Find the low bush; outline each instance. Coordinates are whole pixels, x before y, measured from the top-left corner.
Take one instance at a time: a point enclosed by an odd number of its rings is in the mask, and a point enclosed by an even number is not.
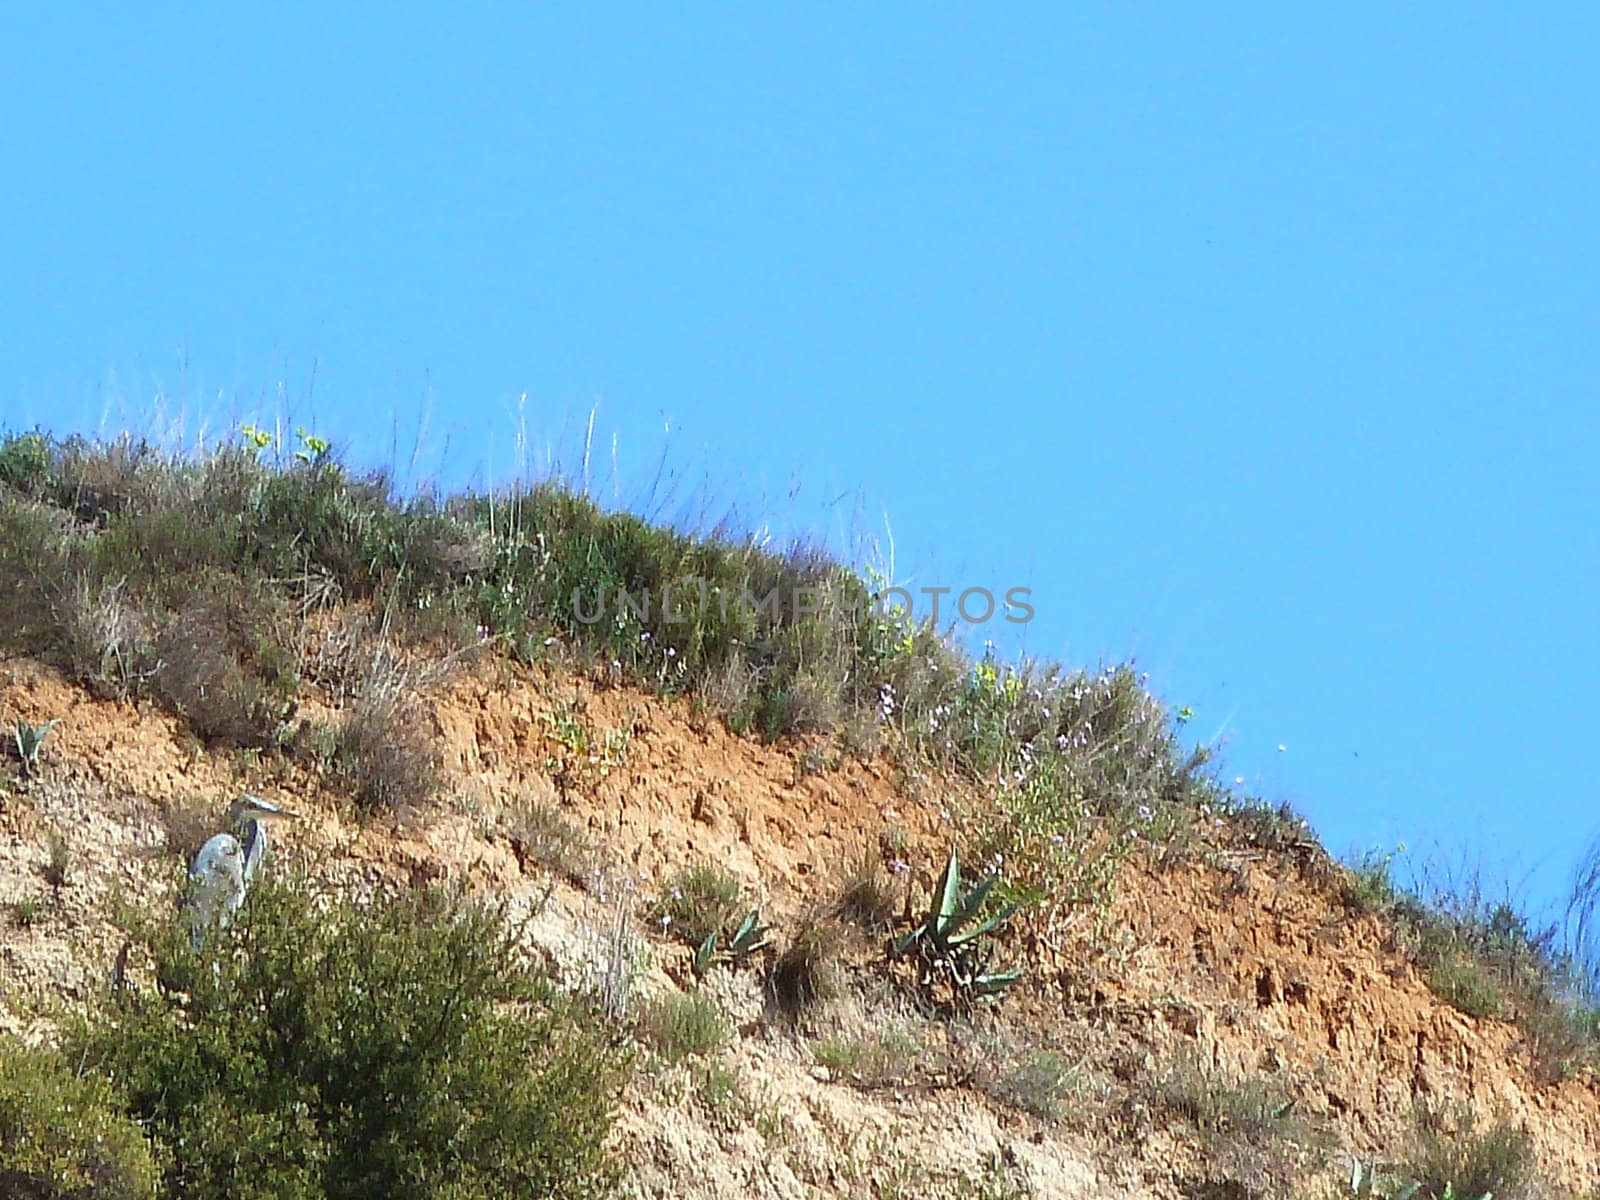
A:
[[[546,984],[500,913],[433,890],[366,900],[318,901],[304,882],[267,880],[253,888],[244,919],[199,951],[191,948],[180,921],[126,924],[160,986],[114,990],[100,1011],[71,1029],[66,1052],[108,1079],[129,1113],[147,1130],[165,1160],[164,1193],[173,1198],[410,1197],[601,1196],[613,1176],[603,1145],[626,1065],[597,1029]]]
[[[154,1155],[136,1123],[118,1111],[111,1090],[102,1079],[74,1074],[61,1054],[51,1049],[26,1047],[10,1037],[0,1039],[0,1195],[26,1200],[155,1200],[159,1175]]]

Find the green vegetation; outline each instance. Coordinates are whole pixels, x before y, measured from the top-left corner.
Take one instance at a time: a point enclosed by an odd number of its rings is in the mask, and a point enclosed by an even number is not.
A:
[[[23,777],[30,778],[37,774],[39,754],[46,736],[61,721],[57,718],[48,721],[41,725],[33,725],[23,721],[18,721],[13,732],[13,744],[22,768]]]
[[[740,907],[741,888],[736,877],[720,865],[708,860],[702,860],[678,870],[668,881],[663,893],[652,909],[653,918],[666,932],[697,948],[704,945],[708,938],[721,935],[733,921]]]
[[[1594,1062],[1600,1021],[1578,984],[1596,981],[1507,904],[1396,887],[1387,858],[1364,861],[1340,884],[1303,820],[1226,792],[1182,735],[1193,712],[1166,710],[1129,665],[1085,671],[966,655],[936,628],[880,605],[890,582],[800,546],[779,550],[719,528],[693,535],[603,508],[554,480],[488,493],[399,495],[384,476],[347,470],[326,440],[304,430],[282,454],[265,431],[247,428],[237,445],[181,455],[130,437],[100,443],[29,433],[0,438],[0,591],[9,602],[0,651],[44,657],[99,694],[154,699],[210,744],[294,755],[367,815],[416,808],[436,794],[439,778],[424,684],[402,664],[473,650],[684,696],[737,731],[769,739],[817,731],[796,760],[796,782],[831,767],[830,748],[886,750],[910,780],[955,778],[951,837],[987,880],[962,890],[954,849],[929,913],[902,947],[965,998],[999,993],[1017,978],[976,952],[1011,905],[1046,943],[1074,913],[1108,903],[1118,871],[1132,858],[1159,868],[1216,840],[1283,855],[1388,927],[1436,992],[1465,1011],[1518,1020],[1538,1061],[1555,1076]],[[484,1150],[482,1172],[577,1156],[563,1179],[599,1179],[598,1152],[540,1105],[558,1095],[581,1114],[602,1105],[612,1062],[565,1007],[514,971],[515,995],[496,992],[453,938],[471,918],[415,917],[422,946],[359,905],[330,908],[327,928],[361,929],[375,964],[342,963],[298,892],[264,890],[257,913],[202,971],[181,946],[144,941],[170,987],[121,997],[97,1039],[82,1035],[154,1139],[166,1173],[194,1195],[237,1194],[233,1171],[281,1169],[279,1193],[379,1194],[405,1137],[443,1196],[499,1185],[444,1165],[450,1154]],[[470,1085],[425,1055],[398,1077],[374,1078],[376,1052],[342,1075],[333,1063],[332,1013],[375,1045],[414,1044],[354,999],[377,963],[415,960],[438,972],[414,984],[421,1005],[448,980],[475,980],[443,1026],[460,1034],[451,1062],[483,1082]],[[707,861],[669,880],[651,915],[672,935],[714,957],[750,906],[733,875]],[[629,749],[625,730],[598,736],[574,709],[551,716],[552,772],[562,787],[591,788]],[[835,931],[801,931],[774,959],[768,983],[784,1006],[800,1011],[831,988]],[[641,954],[621,901],[597,955],[597,1008],[628,1020]],[[871,931],[892,926],[904,892],[867,856],[844,885],[836,913]],[[553,811],[529,812],[518,851],[571,878],[592,865],[586,842]],[[516,1080],[478,1051],[537,1027],[553,1034]],[[646,1023],[665,1048],[702,1044],[703,1015],[655,1008]],[[210,824],[180,805],[167,816],[168,843],[186,859]],[[1270,1107],[1211,1117],[1202,1105],[1188,1119],[1265,1137]],[[340,710],[325,728],[296,709],[305,687],[318,687]],[[409,1097],[381,1130],[357,1084]],[[873,1051],[840,1041],[840,1070],[876,1079]],[[1046,1110],[1060,1064],[1041,1059],[1036,1079],[1018,1084]],[[243,1038],[245,1071],[223,1071],[226,1025]],[[13,741],[29,775],[47,725]],[[381,1135],[367,1165],[352,1166],[356,1133]],[[891,873],[910,871],[905,840],[882,848]],[[221,1167],[224,1129],[238,1133],[243,1156]],[[322,954],[330,966],[315,980],[296,967]],[[35,920],[39,903],[24,902],[17,920]],[[459,1083],[473,1103],[445,1104]],[[157,1068],[176,1082],[157,1090]]]
[[[1458,1127],[1451,1132],[1437,1115],[1419,1119],[1417,1144],[1405,1172],[1420,1185],[1416,1200],[1444,1200],[1448,1197],[1471,1198],[1494,1196],[1502,1200],[1513,1200],[1527,1194],[1523,1189],[1532,1182],[1533,1164],[1532,1146],[1526,1133],[1512,1125],[1500,1124],[1479,1134],[1470,1113],[1448,1122]]]
[[[1179,1054],[1150,1081],[1151,1109],[1189,1124],[1202,1150],[1209,1182],[1241,1186],[1241,1195],[1287,1195],[1317,1135],[1301,1118],[1296,1103],[1269,1077],[1227,1078],[1204,1065],[1195,1057]]]
[[[699,992],[670,993],[654,1002],[646,1011],[643,1022],[643,1032],[669,1062],[676,1062],[688,1056],[704,1055],[720,1047],[728,1038],[729,1030],[714,1002]]]
[[[1001,882],[997,875],[987,875],[971,888],[963,888],[957,855],[952,851],[933,892],[930,908],[923,921],[895,943],[894,952],[901,956],[916,951],[923,965],[922,986],[931,994],[937,984],[944,984],[957,1005],[995,997],[1014,985],[1023,973],[1019,969],[991,970],[989,953],[980,950],[979,939],[997,932],[1018,909],[1015,901],[992,906],[989,899]]]
[[[400,497],[382,476],[349,473],[326,448],[282,459],[264,454],[258,436],[202,455],[175,455],[130,437],[100,444],[29,433],[0,441],[0,587],[17,597],[13,618],[0,635],[7,649],[44,655],[102,692],[155,696],[209,740],[264,747],[291,742],[294,689],[313,661],[306,620],[341,604],[364,603],[383,614],[387,635],[452,647],[491,645],[513,657],[602,670],[670,694],[691,692],[735,727],[775,738],[791,731],[868,729],[873,740],[985,782],[1045,772],[1065,791],[1064,808],[1120,813],[1186,792],[1198,765],[1179,752],[1172,723],[1126,667],[1090,674],[967,661],[932,628],[875,604],[885,585],[805,548],[779,553],[721,530],[693,537],[600,507],[553,482],[487,495]],[[364,773],[362,728],[344,730],[343,769],[359,784]],[[403,731],[405,720],[380,711],[362,720]],[[390,802],[382,783],[363,793],[370,805]]]
[[[107,1083],[91,1075],[75,1075],[58,1052],[27,1048],[9,1036],[0,1039],[0,1195],[37,1200],[156,1200],[159,1172],[149,1144],[134,1121],[119,1111]]]
[[[144,1127],[165,1163],[163,1194],[175,1197],[497,1197],[518,1194],[581,1197],[604,1195],[611,1174],[602,1145],[626,1064],[586,1019],[543,982],[500,913],[433,891],[370,900],[323,902],[303,883],[265,879],[251,891],[249,918],[199,952],[191,949],[180,922],[130,922],[130,934],[161,986],[120,988],[67,1034],[64,1057],[109,1080],[123,1107]]]
[[[1385,1169],[1357,1162],[1346,1187],[1338,1190],[1338,1195],[1379,1200],[1527,1200],[1548,1194],[1534,1180],[1532,1147],[1525,1132],[1503,1123],[1482,1134],[1476,1133],[1471,1112],[1456,1112],[1448,1122],[1443,1114],[1419,1112],[1414,1148],[1406,1162]],[[1446,1125],[1456,1125],[1454,1132],[1446,1132]]]
[[[725,962],[736,966],[744,964],[751,956],[769,945],[770,927],[760,924],[760,909],[752,909],[728,937],[724,947],[721,930],[714,931],[705,937],[695,952],[692,962],[693,973],[698,977],[704,975],[717,961]]]
[[[880,1016],[874,1030],[859,1035],[837,1034],[814,1041],[811,1047],[813,1056],[818,1064],[856,1086],[867,1090],[897,1086],[910,1080],[918,1068],[927,1064],[927,1049],[921,1029],[909,1022]]]
[[[1394,877],[1395,854],[1370,854],[1359,858],[1346,875],[1343,900],[1353,912],[1379,917],[1386,923],[1399,949],[1411,959],[1432,991],[1464,1013],[1479,1018],[1500,1017],[1516,1021],[1523,1030],[1537,1070],[1546,1078],[1562,1078],[1600,1061],[1600,1012],[1591,989],[1592,971],[1571,951],[1562,948],[1559,928],[1532,929],[1510,899],[1490,899],[1477,878],[1402,886]]]

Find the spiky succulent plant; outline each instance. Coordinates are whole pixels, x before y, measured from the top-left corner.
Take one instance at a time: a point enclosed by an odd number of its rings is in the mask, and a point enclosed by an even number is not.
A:
[[[990,873],[969,889],[963,889],[958,857],[953,848],[935,889],[930,908],[923,921],[893,945],[896,956],[916,951],[925,962],[922,983],[927,988],[941,975],[948,978],[957,997],[964,1001],[994,997],[1015,984],[1022,974],[1021,969],[990,970],[988,953],[979,954],[978,941],[1001,927],[1017,910],[1016,903],[1004,903],[986,914],[991,896],[1001,879]]]
[[[766,947],[769,943],[767,936],[771,928],[760,923],[760,909],[750,911],[737,928],[729,941],[725,953],[726,958],[736,963],[742,962],[750,955]],[[716,961],[720,946],[721,931],[714,931],[702,941],[692,960],[692,969],[696,976],[704,975]]]
[[[36,726],[23,721],[17,721],[13,735],[13,740],[25,776],[32,776],[37,770],[39,752],[46,736],[61,720],[57,718]]]

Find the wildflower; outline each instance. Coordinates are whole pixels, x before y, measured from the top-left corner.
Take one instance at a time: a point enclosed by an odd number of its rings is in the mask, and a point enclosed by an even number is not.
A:
[[[1140,804],[1137,810],[1138,816],[1141,821],[1148,823],[1153,819],[1153,809],[1148,805]]]

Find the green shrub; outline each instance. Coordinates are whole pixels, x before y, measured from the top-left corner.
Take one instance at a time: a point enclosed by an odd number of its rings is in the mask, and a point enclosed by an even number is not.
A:
[[[148,1143],[136,1124],[116,1110],[110,1088],[101,1080],[74,1075],[59,1052],[27,1048],[8,1036],[0,1040],[0,1195],[26,1200],[154,1200],[159,1174]]]
[[[687,1056],[706,1054],[722,1045],[729,1035],[729,1030],[714,1002],[699,992],[670,994],[654,1002],[646,1012],[642,1031],[669,1061],[676,1062]]]
[[[607,1191],[610,1170],[602,1146],[622,1077],[622,1063],[596,1030],[544,983],[501,914],[434,891],[320,904],[303,882],[264,880],[252,890],[246,918],[201,950],[192,950],[180,921],[130,931],[152,960],[160,988],[132,993],[122,988],[70,1034],[68,1055],[100,1070],[168,1158],[164,1190],[172,1197],[396,1197],[598,1196]]]
[[[9,436],[0,442],[0,484],[8,485],[25,494],[30,494],[44,484],[50,469],[50,447],[45,437],[38,431]]]
[[[1425,978],[1430,990],[1460,1011],[1474,1017],[1491,1017],[1500,1015],[1502,1005],[1501,996],[1493,981],[1477,961],[1464,955],[1452,955],[1437,962],[1426,971]]]

